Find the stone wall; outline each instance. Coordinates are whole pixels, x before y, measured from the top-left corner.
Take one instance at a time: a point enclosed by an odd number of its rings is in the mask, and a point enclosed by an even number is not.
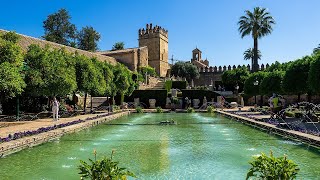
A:
[[[119,62],[127,66],[130,70],[135,71],[137,71],[139,66],[148,66],[148,48],[146,47],[142,47],[138,48],[131,48],[122,50],[110,51],[104,51],[98,52],[99,54],[112,57],[116,59]]]

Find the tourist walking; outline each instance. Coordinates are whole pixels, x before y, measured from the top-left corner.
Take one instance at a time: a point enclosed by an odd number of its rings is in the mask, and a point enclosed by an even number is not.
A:
[[[53,120],[53,121],[57,121],[58,119],[59,106],[60,104],[58,100],[54,97],[53,99],[52,106]]]

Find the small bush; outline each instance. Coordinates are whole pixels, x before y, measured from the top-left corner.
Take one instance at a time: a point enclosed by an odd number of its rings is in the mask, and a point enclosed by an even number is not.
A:
[[[214,113],[215,108],[212,106],[208,106],[207,108],[207,112],[210,113]]]
[[[120,110],[120,106],[114,105],[112,105],[113,112],[114,111]]]
[[[156,112],[159,113],[163,113],[163,109],[159,106],[156,108]]]
[[[194,113],[196,111],[191,107],[190,106],[187,110],[187,113]]]
[[[298,165],[291,160],[288,160],[286,156],[282,157],[274,157],[271,151],[270,156],[271,157],[269,157],[263,153],[259,157],[255,157],[253,161],[249,162],[252,167],[248,171],[246,179],[248,179],[251,177],[256,177],[259,179],[275,179],[288,180],[295,179],[297,174],[299,170]]]
[[[129,171],[125,168],[118,167],[119,163],[119,162],[114,161],[113,158],[114,151],[112,151],[111,156],[110,158],[105,157],[101,160],[97,160],[96,157],[96,151],[94,151],[94,160],[90,159],[89,158],[89,162],[87,162],[80,160],[80,165],[78,166],[79,172],[81,179],[92,179],[96,180],[105,179],[127,179],[127,176],[130,176],[136,178],[135,174]]]
[[[290,111],[286,111],[285,114],[286,116],[291,117],[295,117],[295,113]]]
[[[143,113],[143,111],[142,107],[139,106],[136,108],[136,112],[139,113]]]

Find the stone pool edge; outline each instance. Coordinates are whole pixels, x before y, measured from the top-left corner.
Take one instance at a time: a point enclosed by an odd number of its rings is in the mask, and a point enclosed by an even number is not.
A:
[[[279,128],[274,125],[268,123],[257,121],[253,119],[245,117],[219,110],[214,111],[221,115],[229,118],[234,119],[252,127],[262,129],[260,130],[266,131],[285,138],[289,138],[294,140],[297,141],[297,140],[311,146],[318,148],[320,148],[320,137],[296,131],[284,129]]]
[[[88,120],[84,122],[77,124],[72,125],[45,132],[39,134],[26,137],[15,140],[13,140],[9,142],[5,142],[0,144],[0,158],[9,155],[27,148],[36,146],[50,141],[54,139],[60,138],[62,136],[66,134],[77,132],[100,124],[106,122],[116,119],[120,117],[125,116],[130,114],[130,111],[122,111],[124,112],[119,112],[108,116],[99,118],[94,120]]]

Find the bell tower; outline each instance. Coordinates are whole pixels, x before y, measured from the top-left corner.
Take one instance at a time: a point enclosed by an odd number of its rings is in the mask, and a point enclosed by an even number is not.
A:
[[[157,26],[157,25],[153,27],[152,23],[146,25],[146,29],[143,28],[138,30],[139,40],[139,47],[142,47],[147,46],[148,50],[148,64],[155,69],[157,73],[160,77],[164,77],[167,75],[167,71],[169,67],[168,64],[168,31],[161,27],[162,26]]]

